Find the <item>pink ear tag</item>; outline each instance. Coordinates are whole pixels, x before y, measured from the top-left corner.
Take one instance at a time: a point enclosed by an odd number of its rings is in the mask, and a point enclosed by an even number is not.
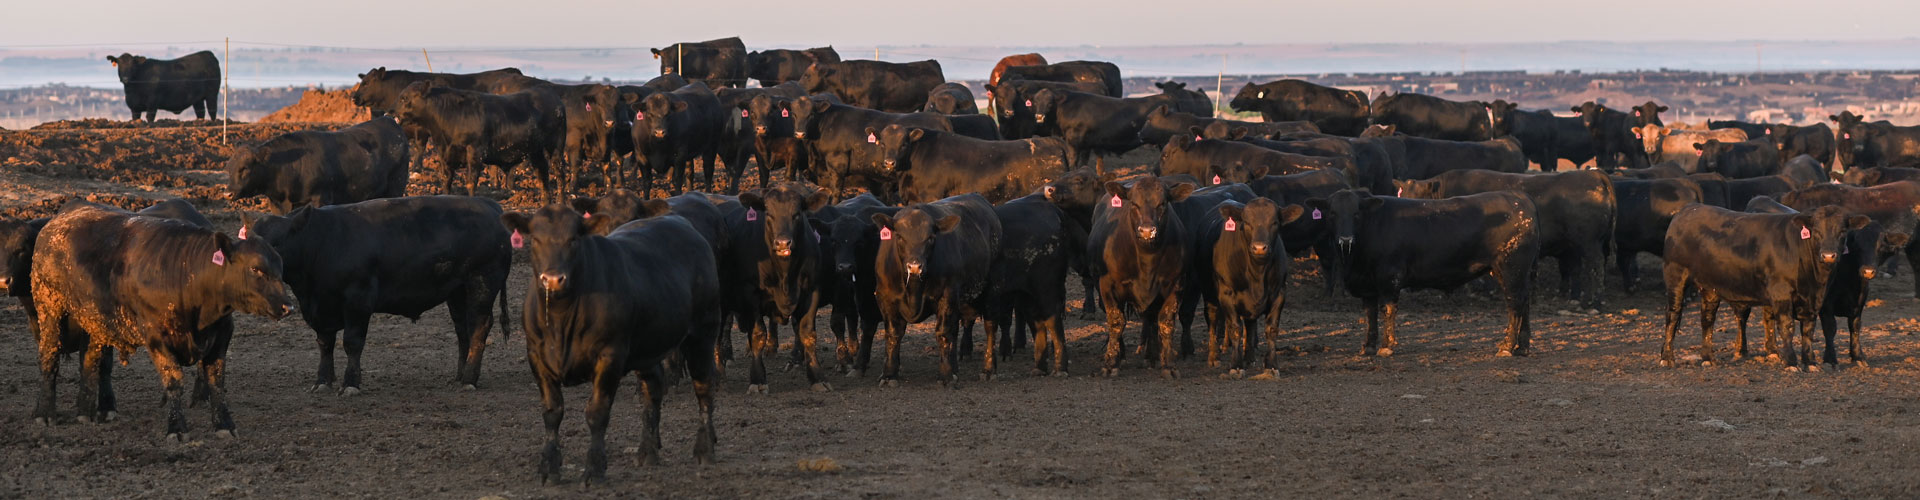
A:
[[[635,114],[635,119],[638,120],[644,120],[645,118],[644,111],[637,111]]]
[[[886,227],[882,227],[880,230],[880,240],[892,240],[892,231]]]
[[[877,139],[875,135],[870,132],[866,138],[867,143],[877,143]]]
[[[1845,255],[1850,253],[1850,246],[1848,245],[1842,245],[1842,250],[1841,255]]]
[[[1197,135],[1195,137],[1194,135],[1194,140],[1197,141],[1204,140],[1203,136]]]
[[[1810,239],[1811,235],[1810,230],[1806,227],[1803,226],[1800,231],[1800,239]]]
[[[754,221],[758,220],[758,215],[757,211],[753,209],[749,209],[746,213],[745,220],[750,221]]]
[[[781,111],[781,117],[785,118],[789,117],[789,112],[788,110],[783,108]]]
[[[1220,176],[1216,175],[1212,177],[1212,183],[1215,184],[1221,184],[1222,180]]]
[[[749,111],[747,110],[742,110],[740,116],[744,118],[750,117],[749,116]]]
[[[589,212],[584,212],[583,215],[583,219],[591,219],[593,215]]]
[[[1224,231],[1236,231],[1237,225],[1233,219],[1230,218],[1225,221],[1224,226]]]
[[[1318,220],[1322,219],[1322,212],[1316,208],[1311,213],[1311,218],[1314,220]]]
[[[590,111],[592,110],[592,104],[590,103],[585,103],[584,106],[585,110]]]
[[[219,266],[224,266],[226,263],[226,256],[222,250],[216,250],[213,254],[211,260],[212,263]]]
[[[1396,197],[1403,197],[1404,189],[1405,188],[1396,188]]]
[[[1033,102],[1029,99],[1030,100],[1026,100],[1024,104],[1028,107],[1032,107],[1033,106]]]
[[[239,229],[238,235],[238,239],[242,240],[246,240],[248,237],[248,229],[244,226]]]
[[[1850,133],[1843,133],[1842,139],[1850,139]]]
[[[524,247],[524,240],[521,234],[516,231],[511,232],[510,239],[510,244],[512,248],[517,249]]]
[[[1123,202],[1118,196],[1115,196],[1110,199],[1110,207],[1116,208],[1121,207]]]

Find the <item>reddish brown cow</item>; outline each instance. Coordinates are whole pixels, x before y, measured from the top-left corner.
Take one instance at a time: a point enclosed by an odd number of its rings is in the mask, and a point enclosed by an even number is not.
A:
[[[1003,72],[1009,67],[1015,66],[1038,65],[1044,65],[1049,64],[1044,57],[1036,53],[1029,53],[1025,54],[1019,54],[1003,57],[995,66],[992,70],[988,81],[988,85],[997,85]]]

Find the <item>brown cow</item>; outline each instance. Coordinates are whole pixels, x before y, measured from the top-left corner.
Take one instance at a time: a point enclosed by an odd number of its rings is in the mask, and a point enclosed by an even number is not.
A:
[[[997,85],[1003,72],[1009,67],[1015,66],[1038,65],[1044,65],[1049,64],[1044,57],[1036,53],[1026,53],[1007,56],[1002,58],[994,67],[987,82],[989,86]]]

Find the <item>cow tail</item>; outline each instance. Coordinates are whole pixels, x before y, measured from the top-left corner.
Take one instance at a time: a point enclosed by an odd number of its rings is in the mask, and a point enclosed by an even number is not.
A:
[[[500,340],[504,341],[509,338],[512,330],[512,322],[510,316],[510,309],[507,288],[503,287],[498,296],[497,300],[499,311],[499,318],[498,322],[501,326],[501,335]]]

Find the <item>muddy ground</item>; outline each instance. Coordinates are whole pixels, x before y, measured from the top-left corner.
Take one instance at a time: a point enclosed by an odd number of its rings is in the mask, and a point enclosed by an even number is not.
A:
[[[1285,358],[1276,380],[1223,380],[1199,358],[1180,362],[1182,378],[1167,380],[1130,359],[1117,379],[1090,377],[1106,333],[1089,320],[1069,315],[1070,378],[1035,378],[1025,374],[1031,351],[1019,351],[994,381],[938,387],[930,325],[916,325],[907,336],[904,386],[880,389],[876,377],[834,379],[834,393],[808,392],[801,372],[774,372],[771,396],[745,395],[745,362],[730,364],[718,403],[720,464],[700,467],[692,462],[693,398],[684,386],[670,394],[663,414],[664,466],[640,469],[623,450],[637,445],[640,413],[631,378],[612,417],[610,483],[585,492],[576,484],[541,486],[532,469],[543,437],[537,393],[526,365],[517,305],[526,295],[527,269],[513,274],[514,332],[491,346],[478,392],[454,388],[451,324],[439,310],[416,322],[377,316],[367,346],[365,394],[308,393],[317,357],[311,332],[297,317],[277,322],[241,315],[229,365],[231,400],[240,438],[215,439],[203,409],[190,409],[190,443],[163,441],[159,384],[144,353],[115,369],[121,419],[100,426],[72,421],[73,361],[64,367],[59,400],[67,421],[45,428],[28,418],[40,381],[22,311],[10,298],[0,310],[0,491],[0,497],[336,497],[979,498],[1536,497],[1559,498],[1677,497],[1910,498],[1920,495],[1920,346],[1910,272],[1874,283],[1878,302],[1867,310],[1863,340],[1871,365],[1829,367],[1817,373],[1786,373],[1778,361],[1751,360],[1710,367],[1657,367],[1665,298],[1656,290],[1625,296],[1610,274],[1608,304],[1599,314],[1564,313],[1546,263],[1533,310],[1535,355],[1525,358],[1493,357],[1504,315],[1497,301],[1467,291],[1411,293],[1403,303],[1402,347],[1389,359],[1357,356],[1364,329],[1357,299],[1324,296],[1312,270],[1296,272],[1282,324]],[[134,207],[171,196],[191,199],[230,232],[238,227],[237,211],[259,208],[222,199],[218,127],[103,129],[74,123],[64,129],[0,133],[0,216],[21,217],[47,214],[72,197]],[[571,389],[564,428],[568,479],[578,478],[586,444],[583,388]],[[234,125],[229,141],[254,144],[284,130],[339,124]],[[1697,305],[1685,315],[1680,347],[1699,343]],[[1649,280],[1657,280],[1658,259],[1642,257]],[[1128,327],[1128,344],[1139,342],[1136,322]],[[976,357],[962,364],[969,376],[979,368]],[[822,340],[821,355],[831,360],[832,341]]]

